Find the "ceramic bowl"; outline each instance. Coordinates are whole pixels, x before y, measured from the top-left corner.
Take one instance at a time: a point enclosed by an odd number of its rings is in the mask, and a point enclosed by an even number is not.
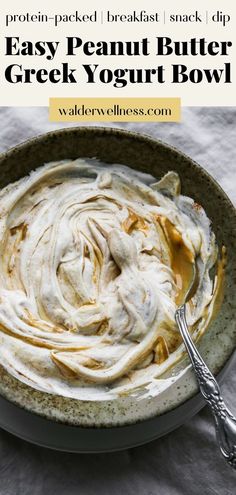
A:
[[[235,321],[236,299],[236,216],[234,208],[224,192],[211,176],[191,159],[173,147],[147,136],[111,128],[77,127],[51,132],[32,139],[2,154],[0,158],[0,188],[21,178],[37,167],[49,161],[82,157],[95,157],[104,162],[124,164],[141,171],[150,173],[158,179],[171,169],[179,173],[182,185],[182,193],[189,196],[202,205],[211,221],[219,247],[223,244],[227,247],[228,258],[224,299],[221,309],[216,319],[198,343],[198,347],[207,363],[215,374],[224,374],[229,364],[236,342],[236,325]],[[93,452],[122,449],[143,443],[162,435],[174,429],[195,413],[204,405],[198,392],[194,375],[186,359],[181,365],[186,367],[186,371],[176,387],[175,383],[154,400],[139,401],[122,401],[114,406],[112,401],[97,403],[97,409],[88,401],[77,401],[47,394],[34,390],[18,381],[0,369],[0,391],[1,395],[0,426],[30,441],[46,446],[63,450],[82,452]]]

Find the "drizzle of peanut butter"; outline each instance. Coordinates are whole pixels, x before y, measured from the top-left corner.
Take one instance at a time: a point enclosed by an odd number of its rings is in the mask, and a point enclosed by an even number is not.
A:
[[[128,208],[129,214],[128,216],[122,224],[122,227],[125,232],[129,234],[135,229],[142,231],[145,235],[146,231],[147,233],[148,227],[146,223],[143,218],[135,213],[135,212]]]
[[[158,339],[157,344],[154,350],[154,362],[158,364],[160,364],[165,361],[168,357],[169,356],[169,352],[168,347],[166,341],[163,336],[159,336]]]
[[[193,276],[193,270],[194,258],[193,254],[185,244],[183,240],[182,236],[175,226],[171,223],[169,219],[163,216],[156,216],[156,219],[162,227],[169,249],[171,267],[174,273],[177,287],[177,294],[175,300],[176,304],[179,305],[184,302],[184,297],[191,283]]]
[[[23,222],[22,223],[15,227],[12,227],[10,230],[11,235],[15,235],[18,231],[21,233],[21,240],[24,240],[26,238],[28,227],[28,225]]]

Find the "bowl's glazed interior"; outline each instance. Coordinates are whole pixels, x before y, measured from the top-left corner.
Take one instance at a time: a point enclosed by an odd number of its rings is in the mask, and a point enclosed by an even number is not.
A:
[[[218,373],[234,350],[236,341],[236,327],[234,318],[236,306],[236,258],[235,249],[236,233],[235,210],[226,195],[215,181],[200,167],[189,158],[177,150],[149,137],[110,128],[101,128],[84,127],[57,131],[30,140],[2,155],[0,159],[0,188],[28,174],[32,170],[50,161],[83,157],[95,157],[104,162],[125,164],[140,171],[147,172],[159,179],[170,170],[176,171],[180,176],[183,194],[189,196],[202,205],[211,221],[219,246],[225,245],[227,249],[226,283],[223,303],[217,318],[199,342],[199,349],[214,373]],[[108,402],[97,406],[96,414],[91,416],[90,404],[75,404],[74,399],[68,399],[64,409],[63,399],[49,396],[45,399],[44,394],[36,391],[28,391],[29,387],[17,383],[5,375],[4,370],[1,371],[2,383],[0,391],[4,396],[29,409],[49,417],[75,424],[104,425],[124,424],[147,418],[174,408],[196,392],[196,385],[191,371],[189,367],[178,386],[178,390],[173,386],[164,392],[160,399],[148,400],[148,409],[146,402],[135,404],[135,400],[127,401],[121,400],[116,409]],[[90,410],[91,422],[80,420]],[[69,407],[68,417],[57,412]]]

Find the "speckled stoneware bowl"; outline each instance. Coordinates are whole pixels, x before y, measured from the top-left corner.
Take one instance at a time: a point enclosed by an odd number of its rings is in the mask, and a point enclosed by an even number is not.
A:
[[[82,157],[96,157],[104,162],[125,164],[138,170],[150,173],[158,179],[170,170],[177,171],[181,179],[183,193],[193,198],[203,206],[212,222],[219,246],[226,244],[228,255],[224,301],[217,318],[199,342],[198,346],[205,360],[215,374],[225,372],[236,343],[236,325],[235,321],[236,307],[236,215],[232,204],[217,183],[198,165],[179,151],[150,137],[109,128],[82,127],[59,130],[35,138],[20,145],[0,156],[0,184],[1,188],[27,174],[33,169],[49,161]],[[94,452],[120,449],[143,443],[162,435],[178,426],[202,407],[203,402],[198,393],[194,376],[187,359],[178,366],[187,367],[177,385],[173,384],[157,397],[137,401],[133,398],[98,402],[92,406],[89,401],[81,401],[48,394],[35,390],[11,377],[4,370],[0,368],[0,426],[30,441],[61,450]]]

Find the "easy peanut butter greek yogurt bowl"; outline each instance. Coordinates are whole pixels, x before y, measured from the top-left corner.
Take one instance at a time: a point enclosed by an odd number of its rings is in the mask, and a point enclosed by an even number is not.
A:
[[[178,151],[148,137],[108,128],[77,128],[58,131],[41,136],[11,150],[1,157],[0,230],[0,343],[0,391],[2,396],[18,405],[47,418],[73,425],[93,427],[126,425],[164,414],[180,405],[196,393],[197,387],[174,318],[176,308],[182,301],[191,279],[193,263],[197,267],[198,281],[197,290],[187,309],[192,334],[212,371],[218,373],[232,354],[235,344],[234,310],[235,306],[235,212],[229,200],[212,178],[189,158]]]

